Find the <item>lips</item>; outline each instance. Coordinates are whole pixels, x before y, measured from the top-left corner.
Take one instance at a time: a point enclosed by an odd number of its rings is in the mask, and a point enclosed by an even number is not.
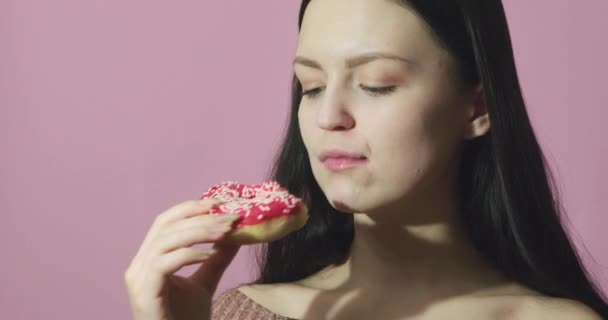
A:
[[[325,166],[327,168],[333,171],[340,171],[352,168],[357,167],[366,163],[367,159],[363,154],[355,152],[340,150],[332,149],[334,150],[327,150],[321,153],[319,159]]]
[[[346,157],[338,158],[333,158],[329,157],[331,158],[327,158],[323,161],[323,165],[328,169],[332,171],[341,171],[353,168],[359,167],[366,164],[367,160],[366,158],[350,158]]]
[[[333,149],[327,149],[322,152],[319,158],[320,162],[324,162],[329,159],[355,160],[359,160],[366,159],[366,157],[361,153],[343,150]]]

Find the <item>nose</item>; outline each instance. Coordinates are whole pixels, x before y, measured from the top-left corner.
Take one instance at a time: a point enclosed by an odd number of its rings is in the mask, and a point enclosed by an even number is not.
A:
[[[327,130],[346,130],[354,127],[355,123],[354,119],[348,107],[348,103],[347,98],[341,89],[337,87],[331,88],[327,86],[324,93],[321,98],[319,109],[317,116],[317,123],[320,128]]]

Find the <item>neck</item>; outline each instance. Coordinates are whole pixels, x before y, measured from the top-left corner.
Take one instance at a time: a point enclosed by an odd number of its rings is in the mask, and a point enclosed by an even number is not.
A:
[[[418,197],[418,202],[408,201],[409,205],[397,204],[366,213],[355,213],[355,235],[349,258],[345,264],[335,267],[331,267],[320,272],[317,284],[323,283],[324,289],[339,290],[363,290],[380,294],[391,292],[409,292],[418,299],[478,293],[486,289],[505,284],[506,280],[496,271],[489,266],[473,247],[460,223],[457,200],[448,192],[439,192],[435,191],[427,198]]]
[[[383,293],[388,289],[402,290],[407,288],[418,296],[424,292],[434,295],[449,295],[469,293],[502,281],[500,276],[486,264],[482,257],[475,251],[460,227],[454,222],[438,221],[421,225],[393,224],[380,223],[366,214],[356,214],[355,219],[355,237],[349,258],[343,267],[344,287],[353,289],[364,288]]]

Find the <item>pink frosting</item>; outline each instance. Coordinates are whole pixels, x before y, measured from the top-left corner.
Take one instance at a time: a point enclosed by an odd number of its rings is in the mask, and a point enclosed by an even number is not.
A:
[[[301,199],[292,195],[275,181],[265,182],[261,184],[251,185],[244,184],[232,181],[226,181],[211,187],[199,199],[211,198],[226,202],[213,207],[208,214],[216,215],[233,213],[237,213],[241,216],[236,220],[237,228],[241,228],[249,225],[252,225],[281,216],[288,216],[296,214],[303,204]]]

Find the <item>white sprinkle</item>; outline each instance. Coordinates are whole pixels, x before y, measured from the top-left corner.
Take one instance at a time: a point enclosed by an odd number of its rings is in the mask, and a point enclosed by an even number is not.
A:
[[[258,220],[261,220],[263,217],[262,213],[261,215],[260,213],[257,217]]]

